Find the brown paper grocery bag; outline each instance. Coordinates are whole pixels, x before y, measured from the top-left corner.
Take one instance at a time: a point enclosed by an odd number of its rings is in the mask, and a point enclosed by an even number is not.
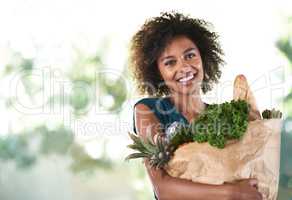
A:
[[[211,184],[222,184],[225,182],[230,182],[241,179],[250,178],[257,178],[259,182],[259,190],[263,195],[263,200],[276,200],[278,188],[279,176],[280,154],[280,136],[282,120],[278,119],[269,119],[267,120],[257,120],[249,122],[247,130],[243,137],[239,140],[234,140],[229,142],[224,149],[219,149],[215,147],[211,146],[207,143],[198,143],[194,142],[181,145],[175,152],[173,157],[165,168],[168,173],[172,176],[190,180],[197,182]]]

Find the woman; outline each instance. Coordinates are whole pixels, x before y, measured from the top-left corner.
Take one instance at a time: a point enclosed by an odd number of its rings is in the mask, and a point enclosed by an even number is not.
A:
[[[164,13],[160,16],[148,20],[134,36],[131,45],[131,61],[134,73],[140,92],[148,94],[152,98],[145,98],[137,102],[135,105],[134,117],[135,121],[135,131],[144,139],[149,132],[154,138],[156,134],[165,134],[165,130],[175,121],[188,124],[198,116],[208,105],[202,101],[200,94],[201,89],[204,94],[212,88],[212,84],[217,82],[221,75],[220,66],[223,62],[222,57],[223,53],[217,41],[217,34],[208,30],[209,25],[206,21],[191,18],[178,13]],[[196,183],[186,180],[170,177],[164,170],[157,170],[150,167],[147,160],[145,160],[145,165],[154,188],[156,197],[161,200],[173,200],[179,199],[186,200],[190,199],[194,200],[199,199],[209,200],[214,199],[258,200],[262,199],[261,195],[257,190],[257,180],[253,179],[242,180],[232,184],[230,183],[218,186]]]

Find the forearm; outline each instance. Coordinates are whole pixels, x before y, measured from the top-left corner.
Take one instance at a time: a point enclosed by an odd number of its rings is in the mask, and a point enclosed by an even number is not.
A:
[[[191,181],[183,179],[171,177],[163,170],[157,170],[152,168],[146,164],[147,170],[152,183],[159,200],[177,200],[181,199],[188,200],[212,200],[217,199],[224,200],[230,199],[232,191],[231,185],[225,184],[227,185],[211,185],[207,184],[195,183]]]
[[[166,184],[160,186],[158,191],[159,200],[177,200],[181,199],[188,200],[212,200],[216,199],[225,200],[230,199],[231,193],[231,189],[230,185],[213,185],[197,183],[192,182],[187,180],[177,178],[169,177],[164,177],[168,179]]]

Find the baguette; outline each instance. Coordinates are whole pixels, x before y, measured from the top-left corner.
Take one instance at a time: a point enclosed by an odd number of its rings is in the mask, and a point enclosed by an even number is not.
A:
[[[247,80],[245,76],[241,74],[242,75],[237,75],[234,81],[233,95],[233,99],[236,100],[245,100],[250,104],[250,108],[249,119],[252,120],[261,119],[261,115],[257,106],[255,98],[248,84]]]

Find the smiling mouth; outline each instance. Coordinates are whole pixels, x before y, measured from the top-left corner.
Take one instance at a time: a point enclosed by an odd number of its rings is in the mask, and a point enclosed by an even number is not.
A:
[[[178,79],[177,82],[178,82],[183,85],[185,85],[190,84],[195,77],[196,75],[196,73],[189,73],[188,75]]]

